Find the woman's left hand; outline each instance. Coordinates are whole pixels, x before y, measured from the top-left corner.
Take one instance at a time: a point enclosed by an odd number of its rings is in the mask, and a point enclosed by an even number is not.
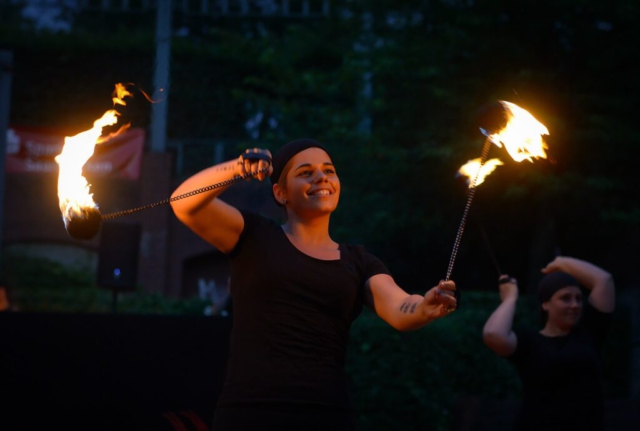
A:
[[[248,175],[247,180],[255,178],[261,181],[269,177],[273,170],[271,165],[272,161],[272,156],[269,150],[256,148],[251,149],[247,149],[243,154],[239,156],[237,164],[237,174],[240,176]]]
[[[455,310],[457,306],[457,300],[455,296],[456,287],[454,282],[450,280],[448,281],[441,280],[439,284],[428,291],[427,292],[424,297],[424,304],[428,315],[435,319],[449,314]]]

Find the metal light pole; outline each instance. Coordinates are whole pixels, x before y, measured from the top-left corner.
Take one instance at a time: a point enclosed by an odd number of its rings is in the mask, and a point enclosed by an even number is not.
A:
[[[9,121],[11,90],[11,86],[13,63],[13,55],[11,51],[0,50],[0,281],[4,275],[3,269],[2,254],[3,249],[2,245],[3,239],[4,214],[5,178],[6,156],[7,134]]]
[[[170,76],[170,52],[172,33],[172,0],[158,0],[157,7],[156,34],[156,59],[154,77],[154,89],[153,98],[155,102],[152,106],[151,133],[150,139],[151,150],[155,152],[164,152],[166,148],[166,121],[168,109],[168,103]]]

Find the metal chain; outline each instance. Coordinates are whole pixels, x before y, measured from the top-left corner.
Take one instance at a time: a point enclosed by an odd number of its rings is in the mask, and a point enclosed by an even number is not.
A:
[[[107,214],[100,216],[104,220],[108,220],[152,208],[178,200],[186,198],[218,188],[224,187],[258,175],[269,171],[269,167],[257,171],[234,177],[230,179],[198,189],[170,198],[165,199],[157,202],[134,208],[117,212]],[[482,150],[480,165],[470,188],[467,200],[459,227],[457,232],[446,275],[445,280],[448,281],[451,275],[466,223],[467,216],[476,190],[476,183],[481,169],[486,161],[491,146],[491,142],[487,137]]]
[[[487,158],[491,145],[491,140],[486,137],[482,152],[480,165],[471,185],[461,221],[458,229],[450,259],[446,276],[445,281],[449,280],[451,275],[461,240],[464,230],[469,209],[475,193],[477,185],[476,183],[480,172]]]
[[[270,167],[266,167],[257,171],[244,174],[240,176],[236,176],[230,179],[198,189],[170,198],[165,199],[157,202],[134,208],[100,216],[103,220],[112,219],[144,210],[153,208],[158,206],[189,197],[205,192],[218,188],[224,187],[258,175],[263,173],[267,173]]]
[[[502,275],[502,271],[495,255],[488,236],[486,232],[483,224],[479,223],[478,222],[480,230],[482,236],[488,253],[498,274],[498,276]]]

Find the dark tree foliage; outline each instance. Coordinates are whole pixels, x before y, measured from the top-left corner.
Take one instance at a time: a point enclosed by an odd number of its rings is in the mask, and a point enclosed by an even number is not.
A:
[[[342,183],[342,199],[331,226],[335,239],[364,243],[386,262],[401,286],[420,293],[444,278],[468,193],[466,180],[456,175],[460,165],[480,156],[485,139],[477,127],[480,108],[504,99],[525,108],[549,128],[547,158],[515,163],[502,148],[492,147],[488,156],[504,161],[476,190],[452,276],[463,293],[461,310],[421,331],[399,334],[367,311],[354,323],[348,369],[357,398],[360,424],[368,429],[412,429],[416,424],[448,430],[455,416],[454,400],[462,394],[513,400],[519,396],[518,382],[506,363],[484,348],[478,331],[496,302],[495,283],[500,272],[512,274],[529,291],[540,277],[539,269],[558,253],[589,259],[612,271],[620,290],[638,286],[637,245],[640,241],[640,198],[636,165],[640,158],[638,110],[640,47],[637,43],[640,2],[629,0],[498,1],[494,0],[332,0],[329,16],[323,18],[213,17],[174,13],[169,96],[167,133],[170,140],[225,142],[230,159],[249,146],[275,149],[288,140],[311,136],[329,145]],[[21,18],[19,4],[0,0],[0,49],[13,51],[14,61],[10,124],[54,128],[69,134],[85,130],[111,105],[110,95],[116,82],[132,83],[137,92],[122,114],[137,127],[150,126],[151,104],[141,92],[152,93],[155,56],[155,15],[66,10],[73,23],[70,33],[46,31]],[[631,385],[631,316],[620,306],[606,355],[606,396],[624,399]],[[155,296],[130,306],[166,312],[175,306]],[[532,324],[536,314],[529,296],[521,302],[518,318]],[[84,289],[83,307],[99,307],[98,293]],[[192,174],[204,162],[195,156],[176,177]],[[72,285],[83,282],[74,275],[68,281]],[[62,295],[53,305],[70,303]]]
[[[467,183],[455,175],[462,164],[479,156],[485,139],[477,127],[477,114],[484,105],[505,99],[527,109],[548,128],[548,158],[515,163],[502,148],[494,146],[489,153],[505,162],[476,191],[452,275],[462,289],[492,289],[499,272],[509,272],[530,286],[537,282],[540,268],[558,252],[596,261],[612,271],[621,285],[637,283],[639,277],[634,267],[635,245],[640,238],[640,208],[635,166],[640,152],[636,125],[638,44],[636,18],[639,6],[633,1],[598,2],[594,0],[542,2],[387,0],[375,1],[332,1],[329,16],[322,18],[249,17],[243,18],[174,13],[172,43],[167,133],[170,139],[227,142],[230,156],[251,145],[274,149],[292,138],[313,137],[330,145],[343,183],[343,197],[331,229],[338,240],[363,242],[384,259],[403,287],[422,291],[444,277],[467,197]],[[14,52],[11,124],[57,128],[70,133],[84,130],[110,106],[110,94],[116,82],[127,82],[150,94],[153,88],[155,14],[130,15],[95,11],[66,11],[73,23],[70,33],[47,32],[19,19],[19,7],[3,3],[0,48]],[[149,126],[151,106],[144,97],[136,97],[124,112],[136,126]]]

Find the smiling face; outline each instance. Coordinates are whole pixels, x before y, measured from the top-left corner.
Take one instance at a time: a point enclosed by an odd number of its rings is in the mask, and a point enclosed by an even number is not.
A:
[[[566,331],[570,331],[578,322],[582,313],[583,303],[583,295],[581,289],[576,286],[567,286],[555,292],[551,298],[547,301],[542,303],[543,310],[547,312],[547,327],[551,326]]]
[[[286,206],[297,213],[310,215],[329,214],[336,209],[340,194],[340,182],[330,157],[323,149],[313,147],[302,151],[291,158],[284,169],[280,182],[274,186],[274,193],[277,199],[281,202],[286,200]]]

